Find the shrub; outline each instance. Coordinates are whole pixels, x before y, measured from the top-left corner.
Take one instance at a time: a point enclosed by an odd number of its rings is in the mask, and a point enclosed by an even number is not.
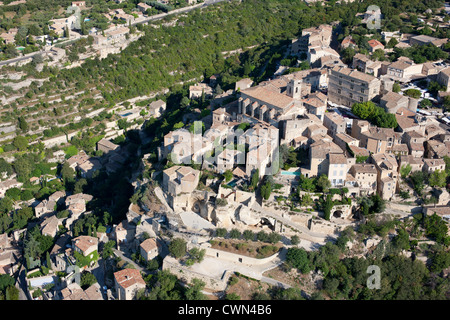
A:
[[[232,229],[229,234],[229,237],[233,239],[239,239],[241,236],[241,232],[237,229]]]

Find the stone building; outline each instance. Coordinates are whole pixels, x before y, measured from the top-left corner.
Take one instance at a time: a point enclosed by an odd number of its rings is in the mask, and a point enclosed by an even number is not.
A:
[[[359,71],[344,67],[337,66],[330,70],[329,76],[328,95],[329,101],[341,105],[351,107],[354,103],[358,103],[370,101],[375,98],[380,94],[381,81],[377,78]]]
[[[131,269],[127,268],[114,273],[115,286],[118,300],[133,300],[135,297],[138,290],[145,289],[146,284],[141,275],[139,271],[135,269]]]

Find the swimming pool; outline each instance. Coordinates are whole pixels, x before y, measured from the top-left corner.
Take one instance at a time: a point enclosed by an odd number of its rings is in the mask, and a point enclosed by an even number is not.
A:
[[[296,176],[300,176],[301,174],[300,172],[286,171],[281,171],[281,175],[285,175]]]

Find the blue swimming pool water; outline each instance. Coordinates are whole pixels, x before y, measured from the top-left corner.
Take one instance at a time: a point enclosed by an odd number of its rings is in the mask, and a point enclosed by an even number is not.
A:
[[[302,174],[299,172],[283,171],[281,171],[281,175],[286,175],[299,176]]]

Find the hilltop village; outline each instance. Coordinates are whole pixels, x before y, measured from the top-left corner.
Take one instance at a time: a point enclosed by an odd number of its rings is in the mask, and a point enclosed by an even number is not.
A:
[[[92,104],[87,98],[72,104],[73,114],[83,113],[77,122],[52,127],[46,119],[30,128],[23,117],[16,124],[2,123],[3,146],[0,164],[0,295],[1,299],[67,300],[198,299],[298,299],[372,297],[363,287],[369,260],[410,264],[413,276],[425,278],[430,271],[446,279],[450,267],[448,222],[450,218],[449,174],[450,170],[450,63],[448,59],[449,38],[378,30],[375,37],[365,42],[358,41],[358,33],[342,34],[338,22],[302,29],[299,36],[287,42],[281,62],[275,65],[273,74],[262,81],[247,76],[236,80],[232,88],[221,90],[221,73],[188,83],[179,107],[172,109],[169,91],[87,111],[83,106]],[[448,6],[423,13],[423,18],[434,21],[428,29],[448,28]],[[95,45],[103,45],[127,31],[128,27],[116,27],[93,36]],[[365,22],[380,18],[381,10],[368,10],[357,15]],[[448,283],[431,292],[438,298],[448,297]],[[157,137],[175,111],[177,115],[171,130]],[[340,282],[342,278],[358,273],[361,283]],[[65,24],[55,21],[51,30],[64,34]],[[426,51],[430,55],[420,60],[409,54]],[[65,117],[57,103],[52,111],[56,117]],[[137,8],[148,14],[152,7],[142,2]],[[77,101],[77,93],[54,102]],[[3,104],[20,103],[11,96],[2,99]],[[27,131],[43,139],[34,141],[24,137]],[[172,289],[161,288],[162,280],[173,283]],[[127,19],[127,14],[116,11],[115,17]],[[351,258],[363,262],[345,265]],[[389,54],[400,54],[396,59],[388,59]],[[348,271],[337,268],[338,262]],[[83,126],[93,127],[83,132]]]

